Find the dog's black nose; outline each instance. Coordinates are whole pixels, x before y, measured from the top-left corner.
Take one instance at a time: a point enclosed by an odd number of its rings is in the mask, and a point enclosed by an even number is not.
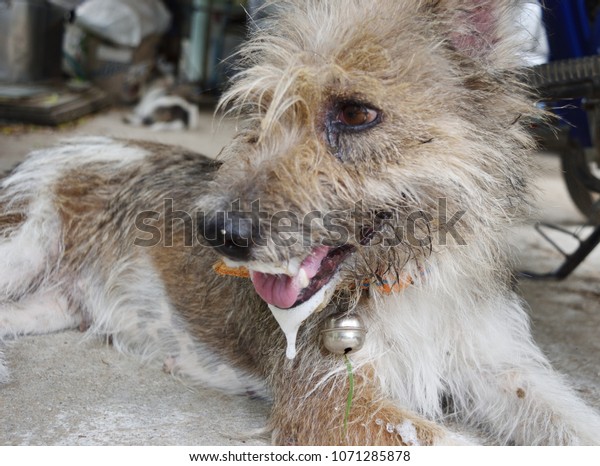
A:
[[[246,261],[250,260],[255,237],[254,233],[257,231],[252,218],[235,212],[219,212],[209,221],[205,223],[203,234],[206,241],[221,254],[231,259],[241,261]]]

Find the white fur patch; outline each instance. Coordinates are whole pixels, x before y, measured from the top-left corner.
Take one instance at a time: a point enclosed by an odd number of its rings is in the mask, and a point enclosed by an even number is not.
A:
[[[477,287],[469,277],[461,273],[462,268],[456,256],[450,261],[443,261],[441,256],[431,260],[425,278],[399,293],[384,296],[373,293],[370,304],[374,309],[364,317],[369,336],[362,350],[354,356],[355,367],[365,364],[372,365],[382,391],[387,397],[426,419],[443,423],[445,416],[441,401],[444,396],[450,399],[454,408],[473,426],[480,429],[483,421],[496,436],[493,441],[504,444],[516,438],[523,444],[593,444],[600,435],[600,419],[578,399],[553,370],[531,337],[527,315],[519,298],[509,291],[474,297],[463,290]],[[435,444],[468,444],[471,440],[459,434],[446,432]],[[409,425],[400,424],[401,435],[411,437],[412,431]],[[518,397],[519,389],[527,395]]]

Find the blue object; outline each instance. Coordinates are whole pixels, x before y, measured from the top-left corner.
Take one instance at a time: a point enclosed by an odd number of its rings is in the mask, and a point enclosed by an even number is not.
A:
[[[590,18],[586,8],[586,0],[544,0],[544,22],[550,48],[550,61],[581,57],[598,54],[600,34],[600,23],[599,18]],[[572,125],[569,134],[584,147],[592,147],[592,141],[586,113],[582,108],[581,100],[567,102],[576,108],[562,108],[555,112]]]
[[[546,0],[543,3],[545,7],[544,20],[550,46],[550,60],[556,60],[586,56],[596,54],[597,48],[594,43],[590,20],[587,13],[584,0]]]

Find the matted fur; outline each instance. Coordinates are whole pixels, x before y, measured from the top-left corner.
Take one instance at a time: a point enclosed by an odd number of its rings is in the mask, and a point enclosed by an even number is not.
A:
[[[306,0],[277,2],[240,54],[243,68],[222,100],[223,106],[240,115],[240,134],[223,150],[219,163],[175,147],[99,138],[70,141],[56,148],[36,152],[2,182],[0,194],[0,336],[4,338],[77,326],[88,327],[91,334],[111,336],[116,347],[164,362],[167,369],[190,380],[235,393],[253,393],[273,400],[270,424],[275,444],[467,444],[474,441],[459,433],[460,425],[478,431],[482,442],[496,444],[600,444],[600,418],[579,400],[532,341],[524,305],[510,289],[511,274],[503,240],[508,226],[528,213],[529,152],[533,146],[526,124],[538,115],[518,77],[515,44],[510,44],[518,0]],[[257,200],[264,215],[252,219],[278,236],[285,226],[267,221],[281,211],[300,219],[299,240],[284,247],[271,239],[253,245],[245,265],[257,271],[292,273],[322,243],[340,247],[340,237],[307,213],[358,212],[353,218],[343,217],[338,225],[353,233],[343,241],[355,251],[341,264],[336,292],[325,308],[309,317],[299,330],[296,359],[286,359],[284,336],[250,280],[216,275],[211,267],[220,257],[196,233],[219,212],[229,212],[235,204],[248,212]],[[361,315],[368,330],[365,348],[351,356],[356,382],[352,408],[344,430],[344,414],[349,387],[344,358],[326,352],[319,338],[326,318],[345,312]],[[339,130],[338,111],[348,102],[376,109],[379,119],[369,128]],[[425,220],[410,224],[420,241],[402,236],[393,247],[367,238],[405,231],[415,212]],[[409,278],[412,284],[401,291],[386,295],[376,286],[384,277]],[[48,307],[31,304],[42,297]]]

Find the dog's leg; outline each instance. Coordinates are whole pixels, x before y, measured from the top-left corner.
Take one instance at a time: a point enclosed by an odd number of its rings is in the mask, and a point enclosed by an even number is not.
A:
[[[19,190],[4,190],[0,191],[0,341],[20,335],[46,333],[76,327],[81,321],[81,314],[71,312],[67,300],[56,285],[51,283],[50,276],[61,248],[60,235],[60,226],[56,213],[47,196],[41,196],[35,201],[24,201]],[[0,358],[0,382],[8,381],[8,372]]]
[[[47,200],[39,200],[30,205],[26,220],[17,220],[26,217],[24,213],[4,212],[0,202],[0,339],[11,336],[51,332],[77,326],[81,320],[80,314],[71,312],[67,300],[54,280],[53,272],[61,250],[60,225],[55,211]]]
[[[366,367],[356,370],[354,376],[354,395],[350,403],[349,415],[346,420],[346,411],[348,404],[349,380],[342,369],[338,374],[322,379],[318,378],[311,370],[304,371],[296,366],[278,373],[274,386],[274,405],[271,418],[274,444],[327,445],[463,445],[472,443],[465,437],[450,432],[445,428],[410,411],[398,407],[381,395],[373,381],[372,370]],[[304,373],[308,378],[304,379],[299,375]]]
[[[81,315],[70,311],[66,298],[56,291],[38,291],[17,302],[11,302],[0,304],[0,340],[6,337],[22,335],[47,333],[80,326],[81,320]]]
[[[514,300],[498,304],[495,314],[499,319],[491,319],[495,331],[489,332],[483,331],[480,349],[481,365],[470,383],[473,388],[472,422],[487,425],[489,430],[499,443],[508,444],[541,445],[600,445],[600,417],[581,401],[549,364],[530,336],[527,319],[519,303]],[[503,338],[494,339],[494,334]]]
[[[29,295],[17,302],[8,302],[0,303],[0,347],[5,339],[9,339],[21,335],[43,334],[70,328],[75,328],[81,324],[81,314],[71,312],[66,299],[59,293],[55,291],[39,291]],[[4,383],[9,380],[8,370],[5,365],[1,349],[0,350],[0,383]]]
[[[551,368],[543,365],[536,366],[526,363],[510,367],[496,368],[487,374],[485,385],[479,387],[473,415],[474,419],[484,419],[490,430],[500,443],[523,445],[600,445],[600,417],[581,401]]]

